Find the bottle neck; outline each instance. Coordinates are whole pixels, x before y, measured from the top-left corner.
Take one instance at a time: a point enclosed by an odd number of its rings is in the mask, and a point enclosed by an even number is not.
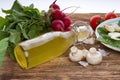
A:
[[[78,21],[76,22],[71,25],[72,29],[72,33],[73,32],[75,36],[75,40],[74,44],[81,44],[82,42],[90,37],[91,37],[92,33],[93,35],[93,30],[86,22],[80,21]]]

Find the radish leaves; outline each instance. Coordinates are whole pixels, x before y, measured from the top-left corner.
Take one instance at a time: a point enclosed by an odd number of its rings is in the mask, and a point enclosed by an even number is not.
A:
[[[8,38],[5,38],[1,40],[0,43],[0,68],[2,64],[2,62],[3,62],[6,51],[6,50],[8,46]]]

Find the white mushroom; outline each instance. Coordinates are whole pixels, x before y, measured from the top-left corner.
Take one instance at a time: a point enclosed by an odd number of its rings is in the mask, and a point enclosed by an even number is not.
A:
[[[77,49],[77,47],[73,46],[73,48],[72,46],[70,50],[72,51],[69,53],[69,56],[70,60],[74,62],[78,62],[78,61],[82,60],[83,56],[82,50]]]
[[[75,46],[72,46],[70,49],[72,53],[76,53],[78,50],[79,49]]]
[[[102,61],[102,57],[101,53],[96,50],[97,49],[93,47],[89,49],[89,53],[87,54],[86,59],[89,64],[94,64],[92,65],[98,64]]]

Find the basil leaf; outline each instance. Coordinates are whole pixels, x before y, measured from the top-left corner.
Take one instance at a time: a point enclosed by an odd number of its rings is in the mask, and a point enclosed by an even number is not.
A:
[[[8,45],[8,38],[5,38],[1,40],[0,43],[0,68],[4,59],[5,55]]]

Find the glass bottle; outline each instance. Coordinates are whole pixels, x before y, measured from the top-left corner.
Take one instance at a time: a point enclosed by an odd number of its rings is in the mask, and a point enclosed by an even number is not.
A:
[[[30,40],[25,41],[20,43],[15,47],[14,52],[16,59],[18,63],[22,68],[27,69],[34,67],[40,64],[44,63],[61,55],[72,45],[81,43],[83,40],[89,37],[90,37],[91,31],[90,32],[90,28],[86,23],[79,21],[71,25],[72,29],[71,31],[63,32],[49,32],[35,38]],[[80,24],[82,25],[79,25]]]

